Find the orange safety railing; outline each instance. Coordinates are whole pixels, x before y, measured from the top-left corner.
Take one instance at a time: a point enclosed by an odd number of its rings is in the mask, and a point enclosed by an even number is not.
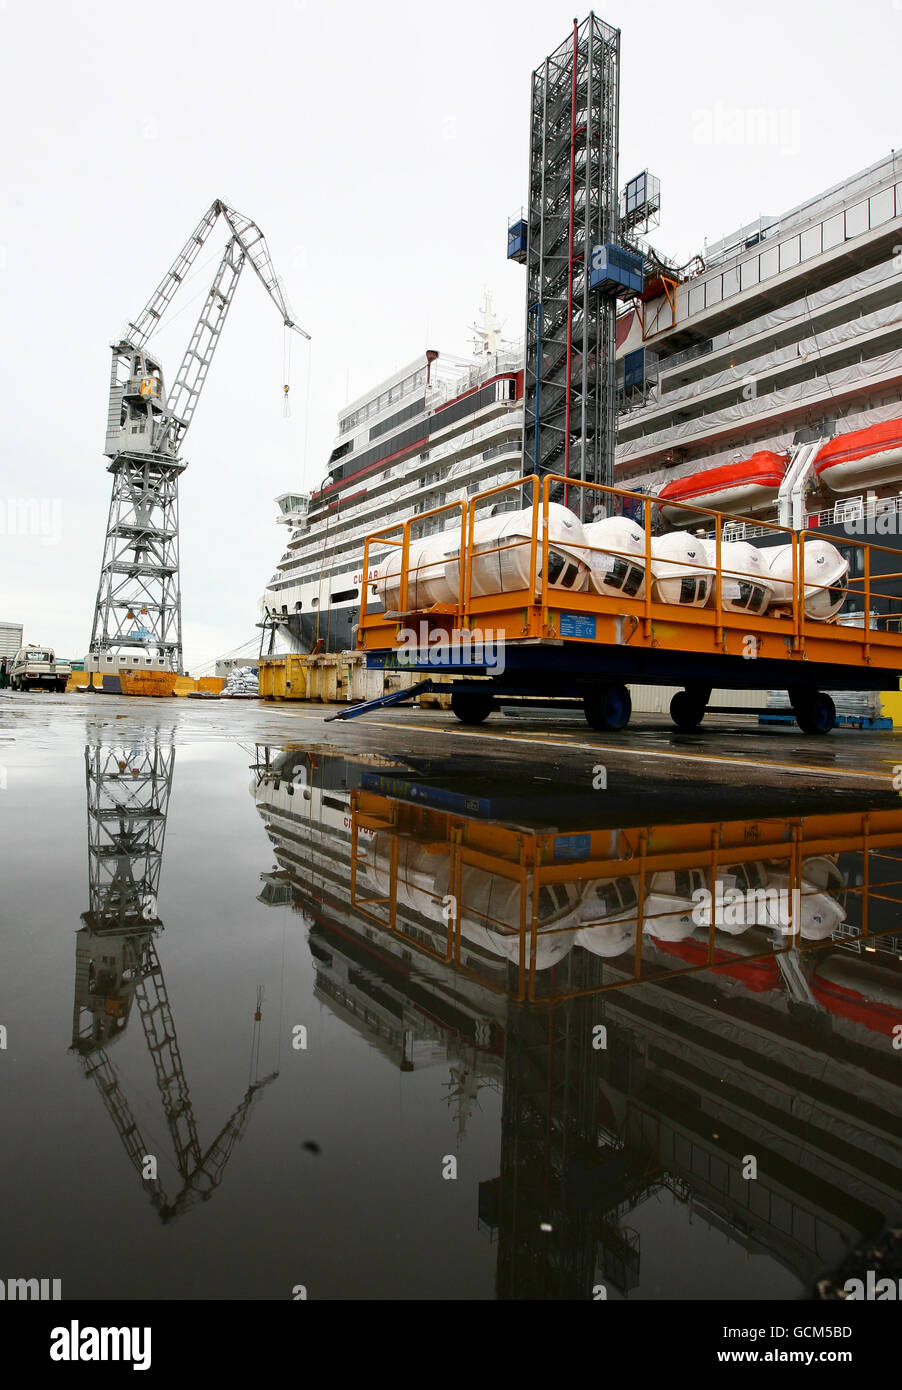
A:
[[[436,808],[397,801],[375,792],[354,791],[351,800],[351,906],[374,923],[397,935],[413,948],[518,999],[538,999],[541,979],[554,985],[556,999],[623,988],[648,979],[661,980],[710,969],[756,966],[785,954],[831,948],[839,938],[810,936],[805,929],[805,906],[828,890],[806,883],[807,862],[848,852],[861,856],[861,877],[846,876],[829,889],[847,922],[853,904],[860,922],[842,937],[864,943],[899,934],[894,922],[874,932],[869,925],[869,901],[899,907],[902,877],[887,870],[901,865],[902,811],[850,812],[755,823],[760,839],[748,841],[739,822],[683,826],[667,846],[647,828],[622,831],[616,854],[595,845],[584,860],[562,862],[553,855],[553,835],[476,821]],[[547,969],[557,942],[564,957],[580,931],[589,950],[592,930],[620,924],[628,930],[613,981],[583,988]],[[683,937],[668,936],[674,917],[673,905],[653,906],[658,874],[688,870],[692,883],[707,887],[706,921],[694,919]],[[736,872],[745,912],[765,912],[765,921],[745,924],[778,929],[775,941],[750,940],[751,951],[737,951],[716,906],[718,881]],[[440,888],[420,886],[401,873],[399,843],[425,846],[435,861],[448,860]],[[632,897],[615,916],[586,912],[585,888],[602,883],[629,885]],[[377,887],[374,875],[360,874],[357,860],[373,861],[372,833],[380,829],[390,836]],[[516,986],[492,976],[477,959],[487,951],[516,967]],[[786,878],[779,888],[760,881],[756,869],[761,862],[781,865]],[[887,863],[873,883],[869,863],[875,854]],[[415,913],[409,926],[396,908],[401,900]],[[433,920],[433,942],[415,919]],[[496,886],[488,895],[476,885],[488,878]],[[652,962],[644,954],[649,942],[657,948]],[[541,943],[546,965],[537,964]]]
[[[623,514],[625,501],[643,507],[645,586],[641,597],[595,593],[562,587],[549,579],[551,488],[561,482],[555,474],[541,480],[532,474],[482,492],[470,499],[447,503],[386,527],[366,537],[360,627],[362,634],[410,611],[410,589],[424,565],[419,558],[411,571],[410,552],[414,529],[428,518],[444,513],[459,512],[458,585],[455,605],[438,605],[414,611],[453,612],[461,625],[489,613],[521,609],[541,611],[541,628],[547,631],[552,604],[585,613],[607,612],[636,618],[646,639],[651,640],[653,619],[666,613],[686,624],[713,629],[715,647],[723,644],[725,628],[786,634],[786,619],[791,619],[791,652],[803,653],[809,637],[835,625],[835,617],[826,622],[808,617],[807,608],[813,594],[838,587],[836,581],[819,584],[805,575],[805,548],[809,540],[827,540],[840,551],[861,557],[842,579],[847,593],[863,599],[862,638],[854,637],[855,629],[842,624],[848,643],[860,643],[865,663],[869,661],[875,633],[896,633],[885,613],[873,622],[872,604],[883,600],[896,609],[902,627],[902,594],[875,588],[871,556],[877,553],[889,555],[898,567],[899,551],[851,537],[825,536],[822,530],[798,531],[769,522],[730,515],[668,500],[668,512],[684,512],[696,536],[713,532],[714,561],[691,562],[667,558],[667,567],[711,573],[710,600],[703,606],[667,603],[655,597],[653,538],[657,498],[647,494],[569,478],[569,493],[588,500],[571,506],[573,512],[595,513],[601,505],[606,515]],[[762,614],[724,607],[724,577],[736,577],[736,570],[723,566],[724,527],[745,522],[784,540],[791,548],[792,598]],[[368,612],[367,593],[372,545],[401,549],[399,613]],[[490,593],[474,593],[474,561],[529,547],[529,564],[522,567],[527,580],[520,588]],[[532,497],[519,510],[531,512],[527,533],[480,543],[477,532],[481,511],[505,497],[521,497],[529,489]],[[634,553],[586,543],[572,546],[587,555],[606,554],[636,560]],[[886,583],[902,579],[902,571],[892,567],[879,578]]]
[[[408,609],[410,578],[410,546],[412,529],[432,516],[459,509],[461,520],[458,601],[456,606],[457,616],[462,618],[465,591],[464,576],[467,549],[466,540],[467,503],[461,499],[415,514],[402,523],[393,523],[365,538],[362,595],[360,615],[360,627],[366,626],[367,610],[367,587],[372,582],[369,577],[370,546],[375,540],[391,548],[401,547],[400,589],[399,612],[407,615]],[[401,540],[388,539],[399,530],[403,533]],[[389,576],[383,575],[382,582],[384,586]],[[418,564],[416,568],[417,574],[423,566]],[[425,536],[420,538],[424,540],[430,537]]]

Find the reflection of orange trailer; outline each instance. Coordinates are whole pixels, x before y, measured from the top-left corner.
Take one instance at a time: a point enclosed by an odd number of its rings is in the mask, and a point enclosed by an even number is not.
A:
[[[885,690],[897,688],[902,668],[902,633],[892,630],[891,612],[898,607],[897,572],[879,575],[890,587],[882,594],[872,581],[871,555],[885,548],[834,537],[827,543],[814,532],[796,532],[764,524],[783,545],[759,552],[771,556],[772,603],[763,614],[743,609],[734,596],[744,577],[724,562],[724,528],[744,519],[705,512],[709,536],[692,562],[675,554],[667,559],[669,573],[704,578],[708,601],[661,602],[661,585],[649,581],[634,592],[615,592],[593,578],[599,563],[638,558],[585,541],[564,545],[554,528],[560,519],[550,498],[551,478],[529,477],[414,517],[367,537],[364,569],[369,572],[372,547],[389,551],[381,570],[394,576],[381,611],[372,611],[370,590],[364,585],[357,640],[370,668],[453,674],[452,709],[464,723],[481,724],[499,701],[581,699],[590,726],[603,730],[623,729],[631,716],[629,681],[683,687],[671,703],[671,716],[680,728],[694,728],[703,720],[713,688],[786,690],[799,727],[806,733],[827,733],[835,724],[835,708],[826,690]],[[644,574],[656,574],[652,513],[656,498],[571,480],[567,486],[587,515],[600,508],[616,516],[644,508]],[[427,678],[420,686],[342,710],[331,718],[349,719],[384,704],[411,700],[431,686]],[[834,620],[848,595],[861,603],[861,628]],[[484,507],[505,508],[520,507],[518,528],[504,530]],[[487,592],[483,572],[489,560],[497,560],[499,592]],[[438,513],[460,517],[449,530],[431,535],[420,528],[439,526]],[[840,557],[836,574],[818,570],[828,550]],[[583,585],[567,578],[580,565]],[[696,525],[699,508],[684,510]]]
[[[537,974],[563,957],[575,943],[593,951],[592,931],[600,931],[598,955],[618,956],[618,979],[604,989],[716,967],[758,990],[771,987],[777,957],[791,950],[810,951],[833,945],[832,938],[806,939],[806,902],[823,889],[808,882],[806,865],[834,861],[843,852],[862,856],[861,883],[843,885],[844,901],[855,904],[861,927],[849,928],[849,936],[862,942],[873,934],[868,920],[874,902],[902,903],[902,876],[871,884],[871,856],[902,847],[902,809],[799,817],[632,828],[542,832],[477,819],[379,791],[364,789],[352,793],[351,902],[367,918],[402,936],[417,950],[461,966],[461,939],[482,941],[517,966],[516,998],[537,1000]],[[781,886],[790,916],[770,940],[761,928],[736,939],[726,934],[710,909],[707,918],[691,917],[694,893],[702,884],[715,899],[719,880],[759,885],[763,866]],[[399,902],[440,925],[445,931],[445,952],[433,950],[422,935],[410,934],[397,910]],[[623,938],[608,950],[606,933]],[[680,930],[679,903],[687,928]],[[557,998],[585,991],[564,990]]]

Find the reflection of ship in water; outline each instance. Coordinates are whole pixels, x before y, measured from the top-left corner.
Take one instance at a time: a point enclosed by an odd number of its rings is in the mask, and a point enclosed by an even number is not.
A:
[[[90,910],[82,915],[83,925],[77,933],[72,1050],[78,1053],[85,1075],[93,1079],[130,1160],[161,1219],[169,1221],[214,1194],[260,1090],[274,1077],[255,1078],[213,1142],[202,1149],[155,939],[163,927],[157,905],[167,814],[175,761],[175,747],[157,742],[135,747],[111,747],[99,743],[86,747]],[[162,1157],[145,1141],[108,1050],[126,1031],[134,1002],[138,1007],[181,1182],[180,1192],[171,1201],[148,1159]],[[258,1047],[262,1000],[258,996],[252,1060]]]
[[[275,852],[276,868],[263,875],[262,901],[290,904],[307,917],[320,997],[404,1069],[450,1060],[462,1127],[484,1085],[503,1090],[500,1172],[479,1186],[479,1225],[497,1242],[496,1291],[503,1298],[591,1298],[598,1287],[644,1296],[639,1228],[647,1229],[653,1203],[666,1202],[722,1241],[716,1296],[744,1296],[744,1269],[735,1251],[766,1255],[786,1272],[781,1286],[804,1292],[902,1214],[902,1096],[891,1032],[902,1022],[899,916],[902,814],[896,797],[823,815],[821,797],[794,803],[790,817],[773,801],[754,807],[751,817],[685,823],[686,811],[661,812],[656,826],[627,794],[582,796],[480,789],[477,776],[453,779],[300,749],[258,756],[253,791]],[[718,895],[744,904],[745,923],[718,907]],[[749,1154],[758,1162],[755,1181],[742,1176]],[[703,798],[683,792],[683,804],[699,809]]]

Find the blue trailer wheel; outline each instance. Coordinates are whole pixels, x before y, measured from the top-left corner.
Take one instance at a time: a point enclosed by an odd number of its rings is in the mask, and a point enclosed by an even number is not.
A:
[[[583,698],[585,716],[588,723],[593,729],[604,732],[617,732],[625,728],[629,722],[632,712],[631,695],[626,685],[612,685],[603,688],[586,691]]]
[[[796,689],[788,691],[798,727],[804,733],[814,735],[824,735],[831,732],[836,722],[836,712],[835,705],[831,697],[825,693],[816,691],[806,692]]]

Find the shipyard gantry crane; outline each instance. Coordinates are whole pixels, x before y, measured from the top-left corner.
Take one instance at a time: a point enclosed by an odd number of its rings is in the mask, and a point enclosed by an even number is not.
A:
[[[154,937],[164,928],[156,909],[175,749],[157,742],[140,749],[89,746],[86,751],[90,904],[77,934],[72,1049],[79,1056],[85,1075],[93,1080],[130,1161],[161,1221],[168,1222],[211,1196],[220,1183],[228,1160],[243,1131],[260,1092],[278,1073],[261,1078],[257,1074],[262,1013],[262,990],[258,994],[253,1026],[249,1086],[208,1148],[201,1146],[172,1013]],[[144,1165],[154,1149],[145,1142],[108,1050],[124,1034],[134,1003],[138,1007],[182,1187],[170,1200],[159,1176],[148,1176]]]
[[[285,330],[310,338],[292,317],[259,226],[218,198],[208,208],[145,306],[113,345],[105,450],[113,485],[90,647],[91,662],[126,651],[157,655],[173,670],[182,671],[181,599],[179,576],[178,479],[187,462],[179,457],[243,269],[248,261],[282,317]],[[229,238],[170,391],[166,391],[161,363],[148,346],[175,295],[221,216],[228,226]]]

